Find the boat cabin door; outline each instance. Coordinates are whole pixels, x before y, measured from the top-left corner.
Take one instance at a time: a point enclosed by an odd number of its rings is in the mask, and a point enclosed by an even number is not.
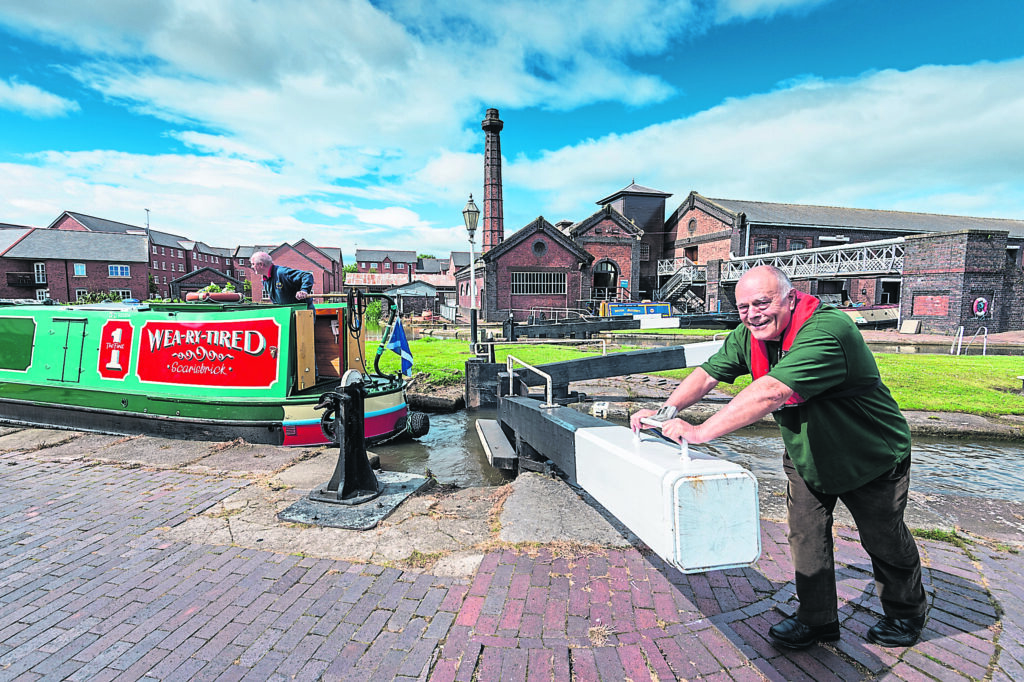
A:
[[[70,383],[79,383],[82,371],[82,360],[87,322],[85,319],[62,318],[55,318],[52,333],[57,337],[58,343],[57,347],[59,356],[51,366],[51,374],[48,378],[54,381]]]
[[[366,335],[362,317],[357,310],[350,311],[347,305],[317,310],[298,310],[293,313],[296,345],[296,387],[299,391],[313,387],[319,380],[338,379],[350,368],[367,375],[365,343]]]

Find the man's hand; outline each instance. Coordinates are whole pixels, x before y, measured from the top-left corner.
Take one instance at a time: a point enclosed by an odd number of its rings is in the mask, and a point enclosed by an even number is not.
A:
[[[295,295],[296,300],[306,300],[310,295],[309,293],[303,290],[298,290]]]
[[[630,418],[630,426],[633,432],[637,433],[642,429],[651,428],[647,425],[641,423],[641,419],[654,415],[657,411],[650,409],[641,409],[634,413]]]
[[[680,443],[684,442],[693,444],[706,442],[710,440],[702,435],[699,425],[693,425],[679,418],[675,418],[663,424],[661,431],[665,436],[675,441]]]

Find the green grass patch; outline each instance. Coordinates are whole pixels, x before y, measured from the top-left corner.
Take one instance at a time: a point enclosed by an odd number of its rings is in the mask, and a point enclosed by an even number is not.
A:
[[[955,531],[948,531],[936,529],[911,529],[911,533],[916,537],[929,540],[944,542],[958,547],[962,549],[968,548],[972,543],[966,538],[960,535]]]

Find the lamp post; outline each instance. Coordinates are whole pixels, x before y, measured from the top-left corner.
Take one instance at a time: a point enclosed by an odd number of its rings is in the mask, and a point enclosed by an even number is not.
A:
[[[477,227],[480,211],[473,201],[471,193],[469,199],[462,212],[468,235],[470,246],[470,292],[471,296],[470,315],[470,324],[471,348],[474,352],[478,340],[477,331],[475,268],[473,248],[474,244],[474,235]]]

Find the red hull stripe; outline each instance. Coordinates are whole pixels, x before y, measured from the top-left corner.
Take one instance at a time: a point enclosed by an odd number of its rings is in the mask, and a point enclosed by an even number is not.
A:
[[[282,423],[284,430],[284,446],[295,446],[322,445],[328,442],[321,431],[319,419],[315,420],[302,420],[286,421]],[[407,415],[407,409],[405,405],[401,405],[398,409],[392,409],[375,413],[373,415],[367,414],[365,418],[365,438],[374,439],[389,436],[396,430],[396,425],[399,420]]]

